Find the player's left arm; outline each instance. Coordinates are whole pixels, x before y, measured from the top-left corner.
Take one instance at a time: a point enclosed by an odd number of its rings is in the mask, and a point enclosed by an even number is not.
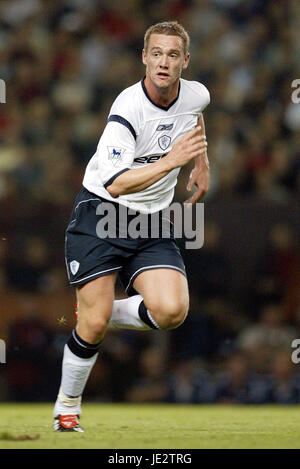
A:
[[[189,177],[189,181],[187,187],[187,191],[192,191],[194,187],[197,187],[195,191],[189,199],[184,202],[187,204],[194,204],[200,200],[209,190],[210,178],[210,172],[209,163],[207,155],[207,151],[203,151],[201,155],[194,159],[194,167],[191,172]],[[205,125],[202,113],[198,119],[198,123],[197,125],[201,127],[201,133],[205,138]]]

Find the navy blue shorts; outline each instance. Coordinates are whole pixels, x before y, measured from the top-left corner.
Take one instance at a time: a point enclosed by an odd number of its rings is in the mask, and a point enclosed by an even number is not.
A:
[[[136,237],[124,232],[124,219],[120,218],[119,207],[126,211],[126,226],[129,226],[134,217],[124,206],[103,199],[83,188],[82,188],[75,201],[69,224],[66,231],[65,250],[67,271],[70,284],[76,287],[95,279],[115,272],[119,272],[120,279],[126,291],[129,296],[137,294],[132,285],[136,277],[143,271],[161,268],[168,268],[177,270],[186,275],[184,263],[172,232],[169,238],[162,236],[163,230],[159,228],[159,236],[151,237],[151,231],[147,231],[146,237],[141,230],[142,236]],[[107,204],[111,204],[117,211],[111,217],[110,212],[104,210]],[[108,228],[107,220],[110,224],[110,232]],[[142,216],[149,219],[149,215]],[[115,228],[112,234],[111,227]],[[169,225],[170,221],[165,221]]]

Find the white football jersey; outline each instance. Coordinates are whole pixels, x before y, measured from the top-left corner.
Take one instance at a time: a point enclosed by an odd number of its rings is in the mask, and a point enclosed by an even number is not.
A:
[[[210,96],[206,87],[199,82],[180,79],[178,97],[166,107],[155,104],[148,95],[143,80],[133,85],[121,92],[112,105],[106,126],[98,144],[96,152],[88,163],[82,185],[91,192],[107,200],[117,202],[141,213],[152,213],[163,209],[169,206],[173,198],[180,168],[173,169],[163,178],[141,191],[112,198],[106,188],[123,172],[132,169],[137,169],[157,161],[169,152],[176,141],[183,135],[195,127],[198,119],[204,109],[210,103]]]

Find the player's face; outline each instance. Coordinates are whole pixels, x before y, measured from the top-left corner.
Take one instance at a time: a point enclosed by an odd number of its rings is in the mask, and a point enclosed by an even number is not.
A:
[[[143,62],[146,66],[146,74],[157,88],[170,88],[174,83],[178,81],[181,75],[183,69],[187,68],[190,56],[189,54],[184,53],[183,41],[180,37],[161,34],[152,34],[149,39],[147,52],[143,51]]]

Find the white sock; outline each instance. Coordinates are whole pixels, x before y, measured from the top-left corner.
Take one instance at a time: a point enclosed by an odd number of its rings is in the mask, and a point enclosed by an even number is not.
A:
[[[54,415],[65,414],[81,414],[81,397],[90,373],[99,353],[97,353],[90,358],[81,358],[74,354],[69,348],[66,343],[64,350],[62,369],[62,376],[60,389],[54,408]]]
[[[113,304],[112,314],[109,323],[109,327],[112,328],[128,329],[143,330],[159,329],[158,325],[148,311],[147,313],[150,320],[154,327],[151,327],[144,322],[140,317],[139,312],[139,307],[144,298],[140,295],[136,295],[134,296],[120,300],[115,300]]]

